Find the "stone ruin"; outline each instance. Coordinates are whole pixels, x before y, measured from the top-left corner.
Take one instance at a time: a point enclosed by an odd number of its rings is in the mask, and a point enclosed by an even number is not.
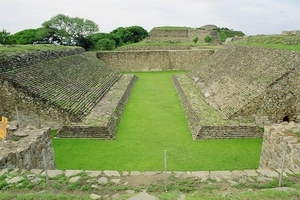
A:
[[[9,122],[7,129],[7,140],[0,140],[0,169],[8,168],[29,169],[47,169],[51,170],[55,169],[55,160],[54,151],[52,145],[51,135],[50,128],[46,128],[38,129],[32,126],[22,127],[19,128],[16,122],[12,121],[13,122]]]
[[[94,53],[86,53],[76,47],[72,52],[65,56],[58,57],[54,56],[44,57],[44,55],[54,55],[50,53],[35,52],[42,57],[36,59],[38,56],[30,54],[26,56],[17,54],[8,58],[4,56],[0,61],[0,67],[3,71],[0,74],[0,114],[12,120],[17,120],[17,111],[23,126],[31,125],[37,127],[50,127],[54,129],[63,128],[57,135],[59,137],[89,137],[107,139],[113,139],[123,110],[136,78],[134,75],[123,75],[109,67],[95,57]],[[94,108],[97,108],[101,106],[100,110],[108,110],[104,113],[103,120],[98,118],[92,119],[99,116],[93,115],[86,120],[86,117],[92,113]],[[88,132],[92,134],[85,134]]]
[[[194,68],[186,75],[174,75],[172,79],[184,108],[187,120],[194,139],[235,138],[248,137],[262,137],[263,133],[260,128],[273,123],[289,122],[294,121],[299,123],[300,117],[300,103],[299,99],[300,89],[300,75],[299,71],[300,61],[300,52],[228,45],[223,49],[218,50]],[[17,55],[6,57],[0,54],[0,103],[0,114],[16,120],[15,106],[19,111],[20,117],[23,124],[39,127],[61,128],[57,137],[75,137],[113,139],[123,110],[136,78],[132,75],[122,75],[117,70],[109,67],[92,53],[86,53],[77,49],[67,55],[61,52],[59,58],[55,57],[56,54],[39,52],[40,55],[47,55],[47,58],[31,55]],[[2,157],[6,159],[4,163],[19,157],[20,152],[17,150],[15,155],[10,154]],[[129,53],[138,55],[139,51]],[[164,65],[160,65],[154,70],[163,70],[158,68]],[[13,166],[20,166],[11,162]],[[261,167],[270,165],[262,164]]]
[[[300,118],[300,75],[299,71],[300,65],[300,53],[298,52],[275,49],[266,49],[262,48],[227,45],[224,49],[220,49],[197,67],[192,70],[186,75],[177,75],[172,78],[174,82],[181,99],[187,118],[194,139],[201,138],[210,138],[214,135],[216,127],[210,129],[209,126],[217,126],[226,132],[222,133],[225,138],[236,137],[232,130],[232,126],[240,127],[241,129],[245,129],[245,137],[251,137],[262,136],[262,133],[256,133],[254,126],[262,127],[269,124],[285,121],[292,121],[299,122]],[[245,125],[249,127],[247,131]],[[207,134],[209,128],[211,132]],[[205,103],[197,103],[203,101]]]
[[[203,28],[199,29],[188,28],[184,28],[176,30],[176,29],[172,30],[166,29],[163,27],[157,27],[152,29],[149,33],[149,38],[146,39],[146,42],[164,42],[171,43],[188,42],[192,42],[194,38],[198,37],[198,41],[205,42],[204,38],[207,36],[211,36],[212,40],[213,39],[212,43],[222,44],[221,43],[221,41],[217,31],[215,29],[214,31],[212,27],[207,27],[203,26]],[[215,27],[216,29],[216,26],[212,26]]]
[[[279,169],[283,168],[293,170],[295,169],[298,170],[300,169],[300,125],[293,122],[287,123],[289,122],[284,122],[280,124],[273,124],[269,126],[265,126],[265,132],[263,140],[262,150],[260,158],[259,168]]]
[[[282,35],[300,35],[300,30],[294,30],[292,31],[282,31]]]

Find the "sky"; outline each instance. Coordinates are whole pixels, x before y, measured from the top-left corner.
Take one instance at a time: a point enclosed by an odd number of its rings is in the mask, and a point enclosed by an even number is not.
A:
[[[0,0],[0,30],[5,30],[13,34],[24,29],[37,28],[41,27],[42,23],[50,19],[58,14],[63,14],[72,17],[77,17],[94,21],[99,27],[99,32],[108,33],[119,27],[140,26],[149,31],[154,27],[163,26],[183,26],[195,28],[208,24],[213,24],[219,27],[226,27],[230,29],[242,31],[247,35],[268,34],[279,34],[284,30],[300,30],[300,0],[146,0],[148,1],[140,0]]]

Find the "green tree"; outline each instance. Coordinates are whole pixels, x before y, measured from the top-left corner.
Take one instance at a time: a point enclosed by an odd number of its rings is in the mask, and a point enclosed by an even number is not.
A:
[[[121,27],[120,27],[112,31],[111,34],[115,35],[118,39],[118,37],[121,38],[124,44],[127,44],[139,42],[141,41],[149,35],[147,31],[148,30],[146,30],[139,26],[133,26],[129,27],[125,27],[127,28]],[[122,46],[120,45],[119,45],[117,46]]]
[[[26,29],[21,31],[20,31],[14,34],[12,37],[16,42],[16,44],[20,44],[23,45],[28,44],[32,44],[35,40],[36,42],[36,31],[37,33],[36,29]]]
[[[198,41],[198,37],[195,37],[193,40],[194,43],[196,44]]]
[[[8,30],[3,29],[0,33],[0,44],[7,45],[7,44],[11,44],[13,43],[12,41],[10,32],[6,31]]]
[[[102,39],[101,39],[96,42],[94,50],[112,50],[116,48],[116,44],[115,44],[114,40],[108,39],[109,38],[104,38]]]
[[[99,29],[97,24],[90,20],[76,17],[70,17],[62,14],[58,14],[49,20],[42,23],[42,26],[49,30],[50,32],[54,32],[59,38],[61,41],[65,41],[64,40],[68,43],[70,43],[72,39],[73,39],[77,40],[80,44],[80,40],[87,36],[92,34],[98,31]]]
[[[211,43],[212,41],[212,37],[209,35],[207,35],[204,39],[205,43]]]

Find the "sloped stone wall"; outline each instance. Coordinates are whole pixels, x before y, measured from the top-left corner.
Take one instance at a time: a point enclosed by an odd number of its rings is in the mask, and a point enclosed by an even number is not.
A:
[[[49,128],[45,128],[43,129],[36,129],[26,130],[29,135],[25,137],[20,138],[18,141],[14,141],[10,140],[0,141],[0,149],[1,147],[0,156],[0,169],[8,168],[31,169],[44,169],[42,150],[44,149],[45,153],[47,169],[55,169],[55,162],[54,151],[52,146],[51,133]],[[25,129],[20,130],[25,131]]]
[[[211,112],[203,108],[199,107],[198,104],[200,104],[198,98],[202,98],[200,96],[196,96],[188,87],[187,83],[183,83],[183,75],[178,76],[174,75],[172,78],[173,83],[178,93],[182,106],[184,110],[187,121],[194,140],[205,139],[217,139],[240,138],[253,138],[262,137],[262,133],[258,127],[254,124],[250,123],[242,123],[238,121],[233,121],[225,120],[223,125],[212,120],[212,124],[206,125],[202,124],[202,119],[200,119],[200,112]],[[214,117],[213,115],[209,117]]]
[[[19,117],[23,126],[32,125],[38,127],[43,126],[47,126],[51,127],[55,129],[59,128],[62,124],[69,123],[72,121],[78,121],[78,119],[66,110],[62,109],[59,107],[38,97],[32,96],[29,91],[16,86],[7,81],[0,80],[0,99],[1,103],[0,110],[0,114],[7,117],[9,121],[17,120],[16,106],[17,106]]]
[[[121,119],[122,114],[130,95],[134,84],[137,80],[137,77],[134,75],[124,74],[121,78],[100,101],[91,112],[84,120],[83,123],[75,125],[65,125],[61,127],[56,136],[62,138],[93,138],[109,140],[110,139],[114,139],[117,128],[119,123]]]
[[[150,71],[173,70],[190,70],[214,53],[214,50],[178,50],[174,51],[170,50],[159,50],[157,51],[122,51],[110,52],[104,51],[96,53],[97,57],[108,65],[116,70],[121,71]]]
[[[228,119],[247,118],[254,121],[258,118],[262,127],[264,124],[281,122],[286,117],[290,120],[300,121],[300,105],[299,107],[300,89],[299,71],[300,65],[300,52],[276,49],[272,49],[244,46],[228,45],[223,49],[219,50],[200,65],[191,70],[189,75],[194,84],[199,90],[207,102],[213,107],[219,110],[223,117]]]
[[[300,124],[300,70],[300,61],[299,65],[295,68],[286,73],[281,77],[280,77],[268,87],[267,87],[265,91],[258,96],[246,106],[232,116],[232,117],[243,116],[250,118],[262,116],[266,117],[265,121],[261,124],[275,123],[279,123],[285,120],[290,121],[295,121]]]
[[[62,57],[84,53],[86,51],[82,48],[78,47],[74,47],[74,48],[66,50],[52,50],[38,51],[19,53],[9,55],[3,54],[0,51],[0,73],[3,72],[8,71],[27,66],[31,65],[35,65],[34,64],[42,61],[46,61],[56,59]]]
[[[300,135],[298,135],[300,132],[300,125],[293,122],[287,123],[289,122],[284,122],[280,124],[274,124],[269,126],[265,126],[263,142],[260,160],[259,168],[263,168],[280,169],[282,166],[284,155],[286,153],[284,168],[294,170],[292,169],[300,170]]]
[[[73,122],[80,122],[91,110],[110,88],[121,76],[121,74],[113,70],[97,59],[94,53],[87,53],[76,55],[63,57],[54,60],[36,63],[36,64],[1,73],[0,74],[0,115],[8,117],[10,121],[17,119],[15,107],[17,105],[20,116],[23,125],[46,126],[57,129],[63,124]]]

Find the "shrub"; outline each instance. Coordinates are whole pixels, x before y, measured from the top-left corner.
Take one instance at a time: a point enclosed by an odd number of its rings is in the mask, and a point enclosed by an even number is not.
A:
[[[204,38],[205,43],[211,43],[212,41],[212,37],[208,35]]]
[[[194,43],[196,44],[198,41],[198,37],[195,37],[193,40]]]

